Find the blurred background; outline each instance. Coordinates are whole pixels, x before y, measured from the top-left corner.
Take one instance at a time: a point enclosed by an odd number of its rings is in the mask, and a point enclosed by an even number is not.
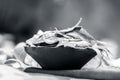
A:
[[[0,35],[1,33],[0,40],[1,40],[0,43],[3,44],[5,44],[1,41],[6,41],[10,43],[11,44],[9,41],[13,41],[13,44],[16,44],[23,41],[27,40],[27,39],[32,37],[34,33],[35,33],[40,29],[44,31],[47,30],[54,30],[55,27],[59,28],[57,29],[62,29],[74,26],[78,21],[81,16],[83,19],[81,25],[84,28],[92,35],[97,39],[103,41],[105,41],[109,43],[108,47],[112,49],[112,50],[115,55],[115,57],[119,57],[120,55],[119,53],[120,49],[119,50],[120,46],[120,21],[120,0],[0,0]],[[2,37],[5,36],[4,38]]]

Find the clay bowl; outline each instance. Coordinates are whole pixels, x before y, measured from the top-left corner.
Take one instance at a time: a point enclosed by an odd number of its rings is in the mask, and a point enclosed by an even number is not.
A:
[[[76,49],[68,47],[60,47],[56,48],[50,47],[25,47],[26,52],[36,60],[42,67],[42,69],[51,70],[63,70],[80,69],[91,59],[96,55],[96,52],[92,49],[88,48],[84,49]]]

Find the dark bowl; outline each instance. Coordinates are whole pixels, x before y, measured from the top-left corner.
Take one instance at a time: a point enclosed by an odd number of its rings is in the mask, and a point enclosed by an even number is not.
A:
[[[88,48],[84,49],[76,49],[68,47],[60,47],[56,48],[50,47],[25,47],[26,52],[31,56],[42,66],[42,69],[55,70],[64,70],[68,69],[66,70],[71,69],[80,69],[92,58],[96,55],[96,52],[92,49]]]

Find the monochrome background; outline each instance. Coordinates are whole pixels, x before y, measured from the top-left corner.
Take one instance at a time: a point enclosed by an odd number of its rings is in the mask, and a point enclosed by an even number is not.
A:
[[[81,23],[81,25],[84,28],[92,35],[98,40],[106,41],[106,42],[110,43],[110,48],[112,47],[114,53],[116,57],[119,57],[120,55],[118,52],[120,51],[119,49],[120,41],[120,9],[119,11],[120,4],[120,0],[0,0],[0,31],[1,35],[6,34],[10,35],[6,37],[11,39],[12,36],[12,40],[16,43],[15,44],[25,40],[33,36],[33,34],[37,32],[40,29],[44,31],[47,30],[54,30],[55,27],[59,29],[62,29],[74,26],[81,16],[83,19]]]

